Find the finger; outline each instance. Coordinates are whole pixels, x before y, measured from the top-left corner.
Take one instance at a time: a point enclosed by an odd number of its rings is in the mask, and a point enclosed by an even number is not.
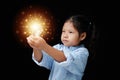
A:
[[[33,38],[31,37],[27,37],[27,40],[29,44],[34,44],[35,42]]]

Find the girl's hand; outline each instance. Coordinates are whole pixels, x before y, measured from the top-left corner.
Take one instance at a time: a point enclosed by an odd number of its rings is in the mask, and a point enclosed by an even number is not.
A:
[[[45,46],[47,44],[45,40],[41,37],[40,36],[30,35],[31,36],[27,37],[27,41],[30,46],[31,47],[35,49],[37,49],[42,50]]]

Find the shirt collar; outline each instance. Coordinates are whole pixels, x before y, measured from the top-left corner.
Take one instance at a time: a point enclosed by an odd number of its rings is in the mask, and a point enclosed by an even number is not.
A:
[[[84,47],[84,44],[80,44],[82,45],[74,46],[69,46],[69,47],[67,46],[65,47],[72,51],[81,47]]]

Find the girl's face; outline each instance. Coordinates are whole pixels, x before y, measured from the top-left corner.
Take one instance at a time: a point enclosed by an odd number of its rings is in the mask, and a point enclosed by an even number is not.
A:
[[[81,39],[79,33],[74,27],[72,23],[73,22],[69,22],[69,21],[65,23],[64,23],[62,31],[61,38],[62,43],[66,46],[76,46],[80,43]]]

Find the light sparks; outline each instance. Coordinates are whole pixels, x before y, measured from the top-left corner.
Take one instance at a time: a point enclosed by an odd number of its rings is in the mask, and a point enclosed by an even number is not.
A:
[[[43,31],[43,26],[40,26],[42,25],[38,22],[33,22],[32,24],[31,22],[30,29],[29,27],[31,34],[36,34],[34,35],[39,36]]]
[[[40,19],[36,18],[40,16],[30,16],[32,17],[27,17],[29,18],[25,20],[25,25],[24,23],[25,27],[24,26],[25,30],[24,29],[25,33],[24,31],[25,35],[27,34],[28,35],[35,34],[36,36],[40,36],[46,27],[50,25],[44,23],[47,23],[43,21],[45,20],[40,18],[38,18]]]
[[[20,39],[21,42],[25,42],[26,41],[26,37],[32,34],[35,34],[36,36],[40,36],[47,40],[53,39],[53,34],[55,30],[53,27],[54,27],[53,22],[54,24],[54,20],[51,14],[45,9],[40,9],[36,8],[38,9],[32,7],[31,5],[29,8],[20,12],[20,13],[22,13],[17,16],[15,22],[16,20],[15,25],[15,30],[17,35]]]

